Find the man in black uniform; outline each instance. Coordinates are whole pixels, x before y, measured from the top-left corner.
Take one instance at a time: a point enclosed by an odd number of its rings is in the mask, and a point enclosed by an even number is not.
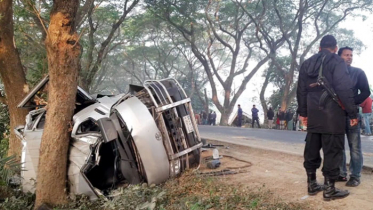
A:
[[[319,53],[314,55],[303,63],[300,70],[298,82],[297,96],[298,106],[298,113],[304,118],[303,123],[307,125],[307,130],[306,143],[304,153],[304,166],[306,170],[308,179],[308,195],[314,195],[323,190],[323,196],[325,201],[338,198],[343,198],[349,195],[349,192],[335,188],[335,182],[338,178],[339,174],[339,166],[343,159],[344,141],[346,118],[346,112],[350,119],[351,126],[357,126],[357,112],[355,108],[351,80],[349,76],[345,62],[336,53],[338,49],[336,40],[333,36],[329,35],[323,37],[320,43],[320,49]],[[320,149],[323,148],[324,160],[322,171],[325,178],[324,187],[318,184],[316,180],[316,170],[321,164]],[[333,91],[337,96],[331,94]]]
[[[354,99],[357,110],[359,105],[364,102],[365,99],[370,96],[370,89],[368,81],[364,71],[360,69],[351,66],[353,55],[353,49],[348,47],[344,47],[339,49],[338,54],[341,58],[345,60],[348,70],[353,86]],[[350,150],[350,157],[351,155],[349,170],[350,168],[350,178],[346,185],[346,186],[355,187],[360,184],[360,180],[361,172],[363,164],[363,158],[361,146],[360,127],[360,122],[359,125],[351,128],[347,124],[346,131],[348,143]],[[344,151],[344,157],[340,167],[340,175],[337,181],[347,181],[346,155]]]

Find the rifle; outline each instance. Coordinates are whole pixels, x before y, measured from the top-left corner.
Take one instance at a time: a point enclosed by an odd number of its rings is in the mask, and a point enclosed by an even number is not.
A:
[[[333,101],[335,101],[343,110],[345,109],[343,105],[332,87],[329,84],[329,83],[326,78],[322,75],[323,69],[323,65],[326,55],[324,55],[322,59],[322,61],[319,71],[318,77],[316,83],[313,83],[309,85],[312,88],[317,86],[321,86],[324,89],[319,101],[319,109],[323,109],[326,102],[327,97],[331,97]]]

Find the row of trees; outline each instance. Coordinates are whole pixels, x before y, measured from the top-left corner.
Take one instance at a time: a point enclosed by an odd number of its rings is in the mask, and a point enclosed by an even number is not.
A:
[[[317,42],[325,35],[329,33],[335,34],[340,38],[344,38],[341,43],[361,47],[362,43],[355,39],[351,30],[338,28],[338,24],[352,14],[356,17],[358,11],[371,9],[371,1],[333,1],[305,0],[293,1],[263,0],[254,2],[234,0],[228,1],[158,0],[160,1],[149,1],[148,8],[154,15],[176,30],[181,35],[203,67],[209,81],[212,101],[221,114],[221,124],[225,125],[238,99],[242,94],[253,77],[260,69],[267,68],[263,86],[259,95],[265,112],[267,111],[267,101],[264,96],[268,83],[274,83],[280,86],[276,94],[280,94],[279,104],[284,111],[295,96],[296,85],[294,81],[301,64],[312,49],[317,48]],[[218,90],[223,90],[222,95]]]
[[[45,74],[50,74],[50,82],[47,121],[42,140],[40,159],[39,176],[37,182],[37,206],[44,202],[55,204],[66,202],[65,186],[67,150],[69,141],[68,128],[73,111],[77,83],[91,93],[101,93],[112,94],[125,92],[129,83],[141,84],[144,80],[171,77],[178,79],[192,99],[194,108],[207,110],[212,102],[222,115],[220,124],[228,124],[228,119],[237,101],[253,78],[260,70],[264,70],[260,99],[265,112],[269,99],[273,106],[280,105],[284,109],[294,100],[296,86],[295,79],[301,63],[306,59],[310,52],[314,52],[321,37],[329,33],[336,34],[342,44],[348,44],[356,48],[363,46],[361,42],[355,39],[351,30],[339,28],[339,24],[349,16],[362,16],[356,11],[371,10],[372,0],[343,0],[339,1],[321,0],[265,0],[253,1],[231,0],[130,0],[120,1],[70,0],[66,1],[2,0],[0,4],[0,72],[3,89],[0,93],[0,102],[7,106],[10,118],[10,128],[24,123],[25,116],[29,110],[16,109],[17,105],[33,85]],[[21,145],[10,129],[9,154],[20,155]],[[277,88],[270,99],[265,98],[266,89],[270,84]],[[211,95],[207,94],[206,87],[211,91]]]

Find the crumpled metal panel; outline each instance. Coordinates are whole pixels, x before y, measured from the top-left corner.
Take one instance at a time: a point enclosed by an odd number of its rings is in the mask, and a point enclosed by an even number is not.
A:
[[[76,140],[72,140],[71,145],[70,143],[69,160],[70,164],[68,166],[68,178],[70,189],[69,187],[71,196],[82,194],[87,195],[92,200],[99,198],[94,191],[94,188],[87,181],[83,176],[81,170],[85,166],[87,158],[89,157],[92,151],[90,145],[92,144],[82,141]]]
[[[38,170],[39,154],[42,135],[44,129],[37,129],[38,124],[42,116],[45,112],[45,109],[34,110],[29,112],[29,113],[26,117],[26,126],[17,127],[15,130],[17,137],[21,140],[23,145],[21,158],[22,162],[22,169],[21,173],[22,179],[22,191],[27,192],[35,193],[35,183],[37,175]]]
[[[97,99],[98,103],[93,104],[87,107],[74,115],[73,118],[74,124],[71,136],[73,138],[77,138],[80,136],[77,132],[80,125],[84,122],[89,119],[97,120],[101,118],[108,117],[112,105],[120,99],[124,94],[122,94],[112,97],[107,97],[107,96]]]
[[[143,164],[148,184],[157,184],[167,180],[169,177],[169,162],[167,154],[162,141],[162,136],[152,116],[146,106],[136,97],[132,97],[121,103],[117,106],[115,108],[126,124],[128,129],[131,133],[135,144]]]

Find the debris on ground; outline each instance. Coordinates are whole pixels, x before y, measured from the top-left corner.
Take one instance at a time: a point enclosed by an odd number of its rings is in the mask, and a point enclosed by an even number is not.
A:
[[[206,143],[202,148],[201,158],[202,156],[201,166],[199,169],[198,174],[210,176],[214,176],[231,175],[246,172],[245,168],[246,169],[252,165],[250,162],[236,158],[232,156],[226,155],[219,155],[219,151],[218,147],[222,149],[227,148],[223,145],[217,144],[210,144]],[[238,166],[232,166],[227,163],[228,159],[243,163]]]

